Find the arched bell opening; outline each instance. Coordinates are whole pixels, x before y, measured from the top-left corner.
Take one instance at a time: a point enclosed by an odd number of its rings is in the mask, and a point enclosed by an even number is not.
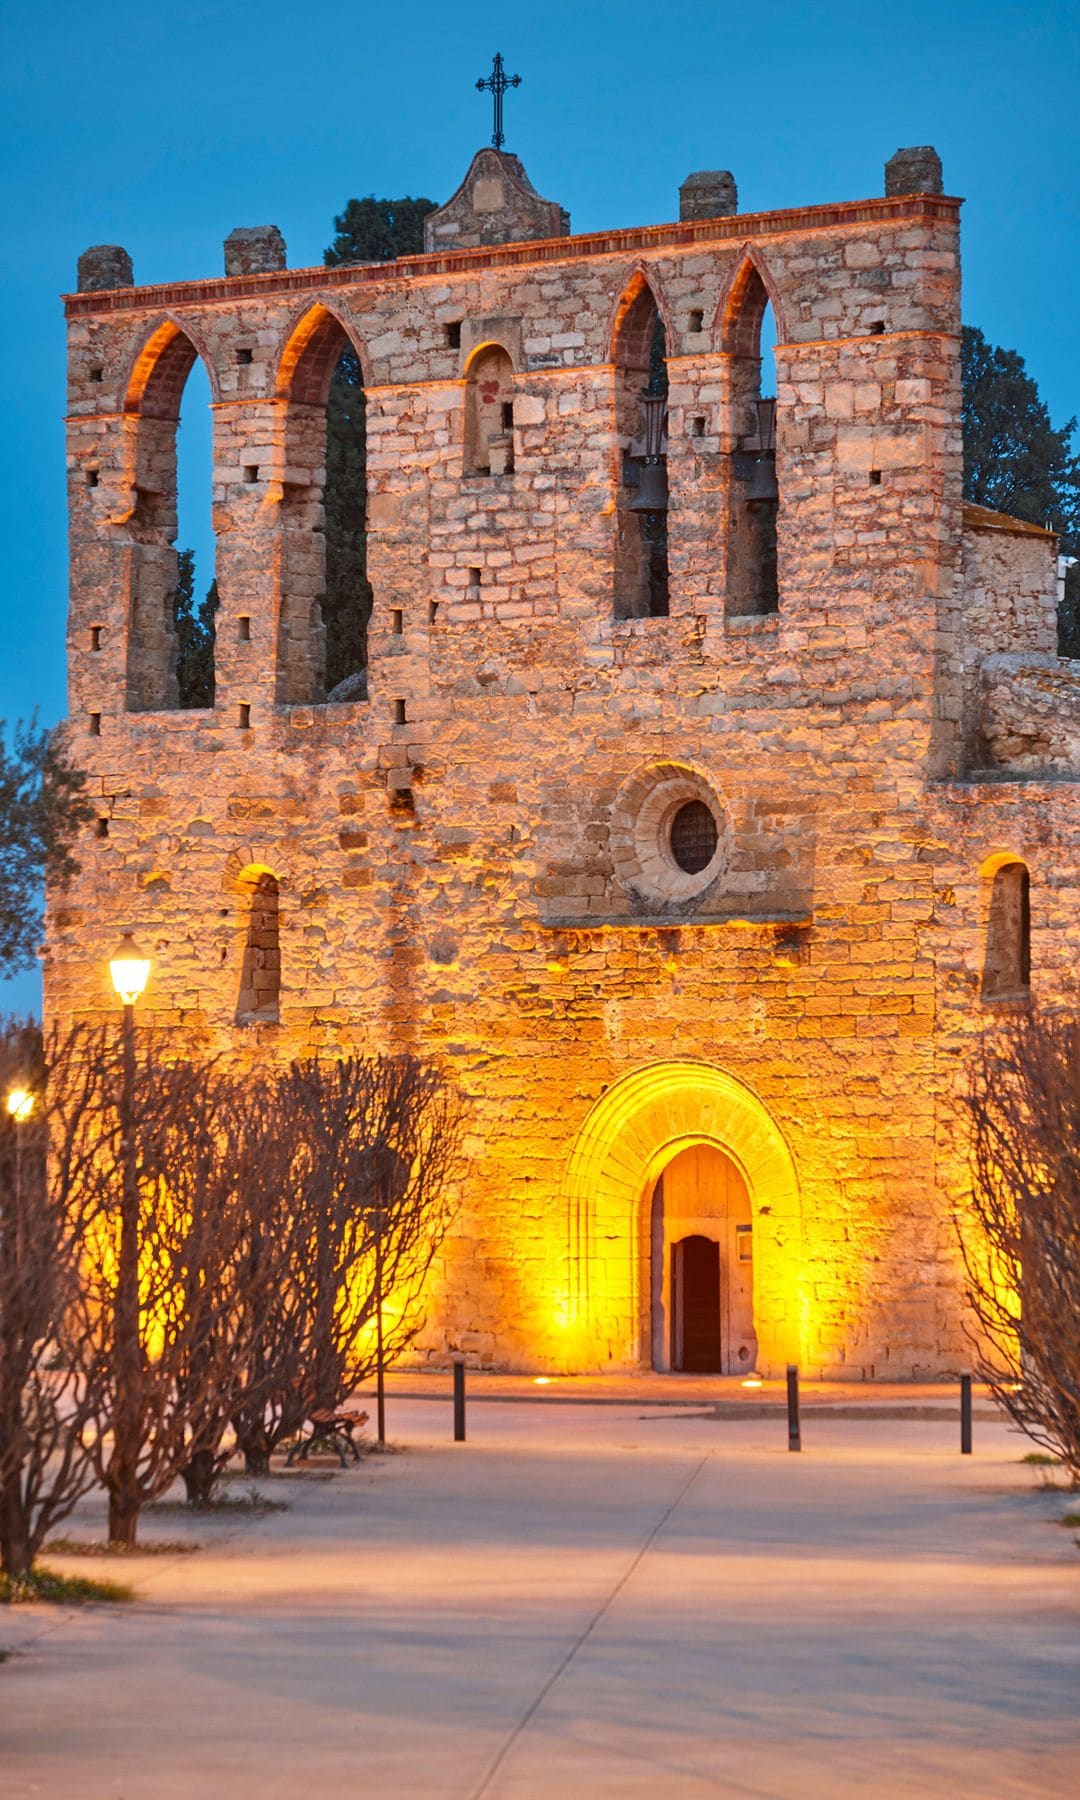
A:
[[[735,1161],[714,1144],[697,1143],[678,1150],[661,1172],[652,1190],[650,1243],[651,1357],[653,1369],[665,1372],[708,1373],[731,1376],[749,1374],[757,1364],[757,1345],[754,1310],[752,1206],[746,1182]]]
[[[616,324],[614,350],[616,431],[620,457],[617,485],[614,613],[616,618],[661,617],[669,614],[667,433],[668,379],[666,333],[656,300],[647,283],[639,275],[628,291]]]
[[[777,409],[775,365],[776,321],[764,279],[754,262],[748,262],[734,282],[724,317],[721,343],[727,354],[731,430],[734,441],[729,488],[726,609],[729,616],[750,616],[775,612],[779,605],[777,534],[780,493],[777,476]]]

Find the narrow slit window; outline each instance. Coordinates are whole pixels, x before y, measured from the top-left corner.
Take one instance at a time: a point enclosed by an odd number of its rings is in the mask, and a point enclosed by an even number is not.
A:
[[[393,703],[394,711],[394,721],[395,725],[402,725],[407,722],[406,713],[406,702],[404,698],[396,698]]]
[[[242,730],[246,730],[250,729],[251,717],[251,707],[249,703],[240,703],[238,711],[238,728]]]
[[[279,883],[269,871],[249,868],[240,879],[240,894],[247,907],[245,938],[237,1013],[238,1023],[277,1022],[279,1015],[281,976],[279,922]]]
[[[100,712],[91,712],[89,715],[89,734],[96,737],[100,737],[101,733],[101,718],[102,716]]]
[[[109,819],[106,817],[101,817],[97,819],[96,834],[99,839],[106,839],[109,835]]]
[[[248,642],[251,638],[251,623],[250,616],[246,615],[241,615],[238,620],[238,638],[240,642]]]
[[[690,314],[690,318],[689,329],[692,334],[699,334],[702,332],[704,323],[704,314],[703,309],[693,309]]]
[[[86,486],[89,488],[96,488],[99,484],[99,471],[97,467],[89,467],[86,471]]]
[[[102,627],[99,625],[93,625],[90,629],[90,650],[95,653],[100,652],[101,648],[101,641]]]
[[[1030,990],[1030,885],[1028,868],[1021,860],[1004,863],[993,875],[990,894],[982,986],[983,1001],[995,1001],[1026,998]]]
[[[392,635],[399,636],[403,635],[403,611],[400,609],[393,609],[391,614],[392,626],[391,624]]]

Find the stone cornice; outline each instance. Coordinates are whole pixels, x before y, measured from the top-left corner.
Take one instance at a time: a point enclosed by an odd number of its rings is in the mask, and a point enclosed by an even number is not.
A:
[[[865,200],[700,221],[686,221],[490,247],[411,256],[392,262],[318,267],[63,295],[66,317],[72,318],[127,311],[139,312],[290,293],[315,292],[375,284],[390,287],[493,270],[698,247],[860,225],[955,224],[961,203],[959,198],[926,194]]]

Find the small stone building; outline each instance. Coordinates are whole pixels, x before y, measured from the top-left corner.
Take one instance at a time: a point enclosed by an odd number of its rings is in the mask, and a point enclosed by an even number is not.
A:
[[[421,1354],[531,1371],[782,1368],[877,1379],[938,1375],[967,1360],[953,1214],[964,1171],[949,1102],[966,1046],[989,1018],[1059,984],[1080,942],[1080,679],[1056,655],[1056,542],[1047,532],[962,502],[958,214],[932,150],[894,156],[883,197],[742,215],[727,171],[691,175],[675,222],[572,237],[566,214],[532,188],[517,158],[487,148],[428,227],[425,252],[390,264],[290,269],[275,229],[233,232],[222,275],[139,289],[122,249],[88,251],[69,298],[70,739],[98,811],[74,890],[51,898],[46,966],[48,1017],[102,1017],[114,1007],[105,963],[121,930],[132,929],[154,961],[143,1021],[248,1062],[351,1049],[413,1050],[440,1061],[469,1103],[469,1162],[456,1229],[437,1267]],[[366,398],[367,566],[373,591],[365,665],[327,696],[323,509],[328,384],[346,346],[359,358]],[[177,707],[175,438],[180,395],[198,357],[213,394],[217,613],[214,708]],[[776,322],[776,399],[762,379],[761,326],[768,305]]]

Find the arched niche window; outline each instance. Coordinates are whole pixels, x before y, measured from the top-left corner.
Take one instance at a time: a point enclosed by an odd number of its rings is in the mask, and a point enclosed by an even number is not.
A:
[[[729,414],[735,447],[731,459],[728,514],[726,612],[731,616],[766,614],[778,609],[777,532],[779,501],[776,461],[775,321],[764,279],[754,263],[748,261],[736,279],[725,311],[722,336],[729,374]]]
[[[620,460],[617,477],[614,612],[615,618],[662,617],[669,613],[667,444],[667,394],[666,341],[663,323],[652,291],[642,277],[637,277],[625,296],[616,321],[614,349],[615,421]]]
[[[514,465],[514,372],[510,355],[500,344],[488,344],[472,357],[467,371],[465,405],[464,474],[485,476],[512,473]]]
[[[282,548],[278,622],[276,695],[281,704],[306,704],[329,698],[346,682],[353,698],[367,663],[367,635],[373,597],[367,573],[366,401],[360,356],[337,318],[318,306],[297,325],[282,358],[278,387],[286,403],[284,480],[280,505]]]
[[[277,1022],[279,1018],[281,971],[279,931],[279,884],[270,870],[252,865],[240,874],[238,885],[243,918],[244,942],[237,1012],[237,1023]]]
[[[1030,990],[1030,915],[1029,874],[1026,864],[1016,858],[999,863],[989,871],[990,888],[981,994],[984,1002],[1026,998]]]
[[[172,708],[208,708],[214,705],[214,646],[217,591],[214,569],[215,543],[212,520],[212,394],[207,370],[190,338],[170,320],[156,330],[135,362],[124,410],[137,416],[132,507],[127,523],[133,548],[127,655],[126,706],[132,711]]]

